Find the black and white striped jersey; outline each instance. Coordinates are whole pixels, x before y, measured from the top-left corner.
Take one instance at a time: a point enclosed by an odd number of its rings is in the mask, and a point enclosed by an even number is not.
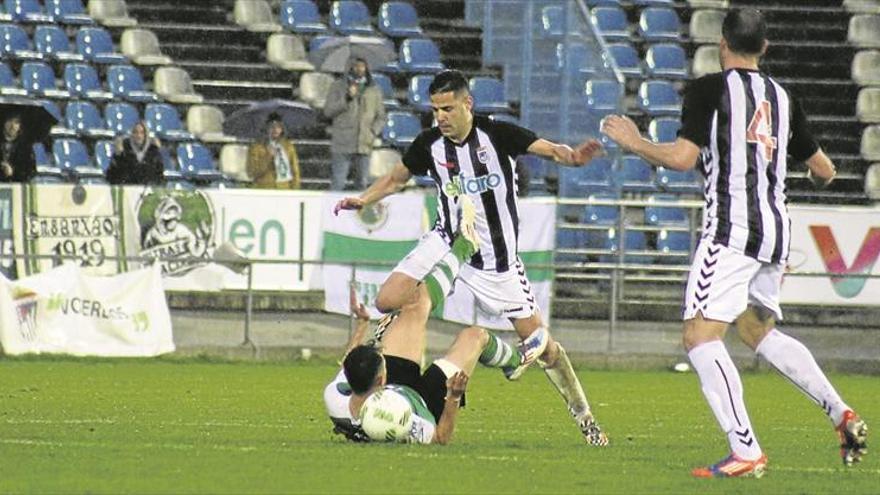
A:
[[[692,80],[685,93],[680,136],[701,147],[700,169],[704,177],[704,192],[705,202],[703,236],[760,261],[779,263],[787,261],[790,242],[790,221],[787,209],[785,181],[789,155],[797,161],[806,160],[820,148],[807,127],[806,118],[798,102],[774,79],[758,71],[742,69],[733,69]]]
[[[422,131],[403,156],[403,163],[413,175],[432,177],[437,184],[438,194],[437,219],[434,228],[450,243],[457,228],[458,197],[465,193],[473,200],[477,213],[476,229],[480,240],[480,250],[469,263],[477,269],[505,272],[517,261],[519,221],[517,199],[516,158],[524,153],[537,138],[533,132],[509,123],[494,121],[475,115],[472,130],[462,143],[457,144],[442,135],[438,127]]]

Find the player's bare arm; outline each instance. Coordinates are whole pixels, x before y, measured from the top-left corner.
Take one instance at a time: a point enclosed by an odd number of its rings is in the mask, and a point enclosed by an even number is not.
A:
[[[828,156],[819,148],[811,157],[806,160],[806,164],[808,168],[807,176],[816,187],[822,188],[826,187],[832,182],[835,177],[837,172],[834,164]]]
[[[448,444],[451,440],[453,435],[459,407],[460,400],[466,389],[469,376],[461,370],[447,380],[447,393],[441,418],[437,426],[432,442],[443,445]]]
[[[402,163],[398,163],[392,171],[378,179],[365,191],[359,197],[348,197],[344,198],[337,203],[334,208],[334,214],[338,215],[339,210],[358,210],[369,204],[376,202],[390,195],[401,191],[412,176],[408,169]]]
[[[625,151],[637,154],[654,165],[680,171],[686,171],[692,169],[696,164],[700,151],[699,147],[688,139],[679,138],[671,143],[655,143],[643,137],[635,123],[626,116],[610,115],[603,119],[600,130],[610,138],[621,146]]]
[[[357,294],[353,285],[350,289],[350,311],[355,320],[355,328],[350,337],[348,342],[342,359],[355,347],[362,343],[369,327],[370,319],[369,313],[364,305],[357,300]]]
[[[603,149],[601,144],[598,140],[590,139],[573,148],[568,145],[556,143],[545,139],[538,139],[528,147],[528,152],[551,160],[562,165],[575,167],[584,165],[594,158],[603,154]]]

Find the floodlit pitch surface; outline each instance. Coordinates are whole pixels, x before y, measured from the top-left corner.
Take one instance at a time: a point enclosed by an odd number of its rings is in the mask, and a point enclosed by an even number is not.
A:
[[[531,369],[519,383],[507,383],[496,370],[479,369],[472,381],[468,408],[462,413],[454,442],[451,446],[354,445],[333,437],[320,400],[323,387],[337,369],[330,363],[275,364],[153,360],[0,360],[0,493],[424,493],[749,493],[877,493],[880,488],[880,452],[872,452],[861,465],[848,469],[841,466],[831,425],[818,408],[773,373],[745,374],[746,398],[759,438],[771,462],[762,480],[696,480],[689,477],[690,467],[724,457],[726,446],[699,391],[696,375],[665,372],[614,372],[579,370],[601,423],[611,436],[611,446],[602,450],[586,446],[565,412],[562,402],[540,371]],[[880,424],[880,378],[836,375],[831,378],[874,429]]]

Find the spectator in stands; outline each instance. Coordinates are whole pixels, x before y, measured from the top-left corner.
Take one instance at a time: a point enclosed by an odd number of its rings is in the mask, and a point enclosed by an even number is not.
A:
[[[161,144],[157,138],[149,139],[146,124],[142,121],[138,121],[132,128],[128,137],[118,136],[115,141],[114,154],[106,174],[109,183],[119,185],[161,185],[165,184],[163,160],[161,153]]]
[[[286,130],[282,118],[274,112],[268,116],[266,124],[266,139],[252,144],[249,148],[247,162],[247,171],[254,183],[254,187],[269,189],[300,189],[300,170],[297,153],[293,142],[286,137]]]
[[[356,189],[365,190],[368,184],[369,158],[375,140],[380,136],[385,124],[385,111],[381,89],[372,79],[367,62],[360,58],[352,58],[347,74],[333,83],[329,90],[324,110],[324,115],[332,120],[331,131],[332,135],[331,150],[332,167],[331,190],[343,190],[352,164],[356,165]]]
[[[27,182],[36,174],[35,158],[32,145],[24,139],[22,132],[22,122],[20,116],[15,114],[8,117],[3,125],[2,143],[0,143],[0,182]]]

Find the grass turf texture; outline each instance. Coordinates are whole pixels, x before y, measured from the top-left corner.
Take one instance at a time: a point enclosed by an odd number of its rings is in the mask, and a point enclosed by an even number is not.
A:
[[[266,364],[167,360],[107,360],[25,359],[0,362],[0,493],[90,492],[209,493],[325,492],[392,493],[749,493],[876,493],[880,486],[880,456],[875,452],[854,468],[842,467],[830,423],[819,410],[783,379],[771,373],[744,374],[746,398],[757,433],[771,463],[762,480],[696,480],[689,477],[690,468],[726,456],[726,445],[700,393],[696,375],[665,372],[615,372],[580,370],[598,417],[610,436],[612,445],[604,449],[586,447],[555,391],[538,370],[530,370],[519,383],[506,383],[497,370],[479,369],[470,384],[468,407],[463,412],[452,446],[363,445],[346,443],[331,435],[321,399],[323,387],[337,371],[331,363]],[[873,427],[880,416],[880,381],[876,377],[836,375],[831,379]]]

